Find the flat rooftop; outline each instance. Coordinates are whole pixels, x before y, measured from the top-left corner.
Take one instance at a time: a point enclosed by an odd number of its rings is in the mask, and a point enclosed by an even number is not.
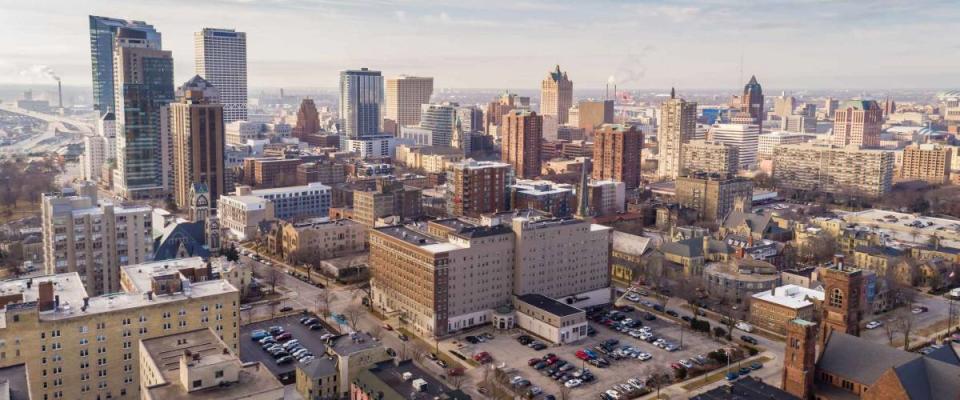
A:
[[[30,396],[28,390],[26,364],[17,365],[3,368],[0,368],[0,399],[7,400],[30,400]]]
[[[517,296],[518,301],[523,302],[532,306],[543,310],[551,314],[562,317],[585,312],[582,310],[577,308],[540,294],[531,293]]]
[[[352,383],[363,389],[367,393],[384,393],[383,399],[402,399],[441,398],[445,395],[452,399],[469,398],[460,396],[427,373],[422,370],[408,360],[394,365],[393,361],[383,362],[368,370],[360,372],[357,377]],[[413,388],[413,381],[421,379],[427,383],[421,393]],[[409,374],[410,379],[404,379],[404,374]]]
[[[823,292],[792,284],[788,284],[770,290],[757,293],[752,296],[755,300],[760,300],[775,304],[792,309],[798,309],[813,305],[812,299],[822,302],[825,297]]]

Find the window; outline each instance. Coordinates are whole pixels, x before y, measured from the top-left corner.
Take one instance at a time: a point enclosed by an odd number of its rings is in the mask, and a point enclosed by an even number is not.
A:
[[[192,385],[193,387],[194,388],[198,388],[202,386],[202,380],[194,380]]]
[[[843,303],[843,292],[839,288],[835,288],[832,292],[830,296],[830,305],[834,307],[842,307]]]
[[[215,378],[222,378],[224,374],[222,370],[219,370],[215,371]]]

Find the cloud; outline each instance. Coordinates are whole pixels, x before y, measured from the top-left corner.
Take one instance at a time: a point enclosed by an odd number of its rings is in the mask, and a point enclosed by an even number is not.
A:
[[[442,11],[437,14],[427,14],[420,17],[420,20],[425,23],[437,25],[442,25],[468,27],[492,27],[500,25],[498,22],[490,20],[476,19],[469,19],[455,18],[453,17],[445,11]]]
[[[663,5],[659,6],[638,6],[633,8],[639,15],[644,17],[667,18],[674,22],[685,22],[698,17],[702,14],[703,9],[695,6]]]
[[[60,81],[60,78],[50,66],[46,65],[39,64],[37,65],[33,65],[30,67],[19,72],[20,76],[31,80],[38,79],[52,79],[56,81]]]
[[[394,10],[394,15],[398,21],[402,22],[406,22],[406,12],[402,10],[396,10],[395,12]]]

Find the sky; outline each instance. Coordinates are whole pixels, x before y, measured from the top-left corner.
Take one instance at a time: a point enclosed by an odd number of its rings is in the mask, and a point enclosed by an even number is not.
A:
[[[339,70],[366,67],[394,75],[434,76],[437,88],[537,88],[549,69],[559,64],[578,88],[602,88],[612,76],[621,89],[649,89],[670,87],[712,89],[739,88],[754,74],[765,88],[810,89],[846,88],[857,89],[960,88],[960,35],[955,34],[960,11],[956,1],[924,0],[829,1],[825,0],[752,0],[648,1],[602,0],[578,1],[510,0],[152,0],[0,0],[0,84],[48,84],[52,72],[64,78],[64,85],[90,86],[89,14],[148,21],[162,33],[164,49],[173,51],[176,82],[184,82],[194,74],[193,33],[205,27],[232,28],[248,33],[249,87],[335,88]]]

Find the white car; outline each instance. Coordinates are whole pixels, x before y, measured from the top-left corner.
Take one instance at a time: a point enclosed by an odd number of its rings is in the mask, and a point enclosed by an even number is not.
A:
[[[752,332],[753,330],[753,326],[745,322],[738,322],[735,326],[736,329],[738,329],[742,330],[746,332]]]
[[[869,322],[864,326],[868,329],[874,329],[879,327],[883,325],[881,321],[873,321]]]
[[[564,384],[565,387],[570,388],[575,388],[581,385],[582,383],[583,382],[579,379],[571,379]]]
[[[640,331],[646,333],[651,333],[652,331],[652,330],[649,326],[645,326],[641,328],[640,327]]]
[[[637,359],[641,360],[642,361],[646,361],[652,359],[652,355],[649,355],[651,354],[644,352],[642,352],[637,355]]]
[[[631,293],[625,296],[627,300],[631,301],[632,302],[639,302],[641,299],[639,295]]]
[[[694,364],[688,360],[684,359],[682,360],[680,360],[679,363],[686,368],[693,368],[694,366]]]
[[[612,390],[607,390],[605,393],[610,397],[616,400],[620,399],[621,397],[620,393],[618,391],[614,390],[610,389]]]
[[[511,385],[515,385],[515,384],[523,379],[521,376],[514,376],[514,377],[510,379],[510,381]]]

